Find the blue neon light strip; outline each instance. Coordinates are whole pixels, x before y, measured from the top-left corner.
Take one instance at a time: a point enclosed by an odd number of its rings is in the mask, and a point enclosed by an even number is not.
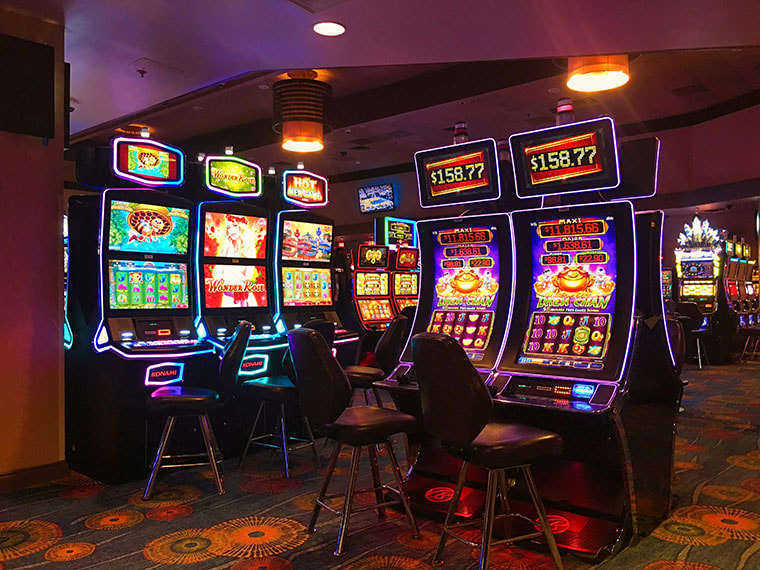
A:
[[[118,137],[112,141],[112,168],[115,175],[121,178],[139,183],[145,185],[154,187],[165,186],[179,186],[184,184],[185,174],[185,155],[180,149],[148,138],[140,138]],[[150,145],[165,149],[172,153],[176,153],[177,157],[177,167],[178,179],[175,181],[158,180],[152,180],[137,176],[120,170],[118,164],[118,154],[117,152],[118,146],[123,143],[125,144],[132,143],[136,145],[150,146]]]
[[[590,399],[593,395],[597,386],[591,384],[587,384],[575,383],[572,388],[571,394],[574,398],[585,399]]]

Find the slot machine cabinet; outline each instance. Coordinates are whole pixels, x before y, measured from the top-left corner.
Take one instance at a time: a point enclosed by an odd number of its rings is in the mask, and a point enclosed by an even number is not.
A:
[[[392,276],[392,298],[396,313],[401,313],[402,310],[409,306],[417,306],[419,294],[419,249],[415,248],[399,247],[395,251]]]
[[[357,262],[353,277],[353,294],[355,307],[358,318],[365,330],[370,331],[384,331],[395,314],[391,302],[391,272],[388,271],[391,257],[389,246],[369,244],[361,244],[358,249]]]

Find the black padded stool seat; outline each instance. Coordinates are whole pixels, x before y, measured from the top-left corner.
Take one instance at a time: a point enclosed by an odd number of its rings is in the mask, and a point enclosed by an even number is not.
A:
[[[149,410],[167,410],[178,413],[187,412],[197,412],[204,413],[212,409],[218,405],[219,399],[219,394],[215,391],[208,389],[180,386],[164,386],[153,391],[146,402],[146,405]]]
[[[335,421],[325,426],[327,435],[330,438],[353,446],[370,445],[385,441],[390,436],[397,433],[413,433],[420,430],[419,420],[413,416],[394,410],[370,406],[355,406],[357,407],[346,408]]]
[[[356,365],[344,366],[344,370],[352,386],[356,388],[369,389],[373,388],[373,382],[382,380],[386,377],[386,373],[380,368],[371,367]]]
[[[500,423],[495,421],[488,423],[470,444],[460,448],[448,448],[451,453],[464,461],[490,469],[500,469],[505,465],[516,465],[528,463],[540,456],[560,454],[563,447],[563,440],[558,434],[523,424]]]
[[[288,403],[293,402],[297,402],[298,396],[297,390],[288,376],[282,375],[270,376],[244,381],[239,386],[240,392],[245,395],[256,399]]]

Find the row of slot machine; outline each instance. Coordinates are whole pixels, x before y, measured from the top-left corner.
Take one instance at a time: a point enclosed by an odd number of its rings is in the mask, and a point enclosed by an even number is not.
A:
[[[538,462],[533,470],[559,546],[596,560],[613,554],[652,531],[669,513],[675,417],[681,390],[665,329],[663,300],[660,290],[660,253],[663,212],[636,212],[628,198],[654,195],[659,141],[654,138],[617,144],[613,119],[604,118],[511,135],[512,172],[500,172],[494,140],[488,139],[419,152],[415,156],[421,207],[476,203],[488,213],[421,221],[417,225],[421,261],[419,301],[411,335],[425,331],[449,335],[461,346],[493,396],[496,416],[559,432],[565,441],[563,455]],[[460,465],[432,442],[425,441],[405,486],[414,508],[423,513],[443,515],[448,511]],[[410,340],[404,350],[399,367],[381,385],[390,391],[399,409],[414,411],[417,387]],[[457,515],[476,516],[483,507],[485,473],[470,468]],[[533,520],[527,489],[518,484],[510,493],[511,507]],[[517,191],[510,203],[524,201],[527,209],[503,209],[502,186]],[[544,205],[549,196],[557,206]]]
[[[760,278],[756,265],[756,260],[752,259],[751,245],[745,243],[727,240],[725,244],[726,259],[724,269],[724,277],[726,293],[730,307],[737,313],[740,328],[754,327],[760,324]]]
[[[70,468],[109,483],[143,478],[160,432],[160,423],[145,414],[145,398],[155,387],[178,383],[215,388],[220,352],[241,319],[252,322],[252,334],[240,372],[248,378],[280,373],[282,358],[287,348],[287,331],[317,317],[336,321],[336,356],[352,364],[358,346],[359,334],[344,328],[333,304],[331,258],[334,223],[302,206],[327,204],[327,180],[307,171],[285,171],[282,180],[283,201],[300,204],[302,208],[281,210],[273,220],[268,210],[247,202],[263,198],[261,168],[235,157],[205,157],[207,197],[222,195],[222,199],[191,201],[180,195],[190,191],[183,179],[183,156],[180,150],[152,140],[120,138],[112,143],[115,176],[156,188],[108,188],[99,195],[73,196],[68,203],[68,269],[65,318],[71,333],[66,352],[66,456]],[[217,427],[220,443],[234,449],[249,428],[226,423],[235,413],[230,409],[223,427]]]

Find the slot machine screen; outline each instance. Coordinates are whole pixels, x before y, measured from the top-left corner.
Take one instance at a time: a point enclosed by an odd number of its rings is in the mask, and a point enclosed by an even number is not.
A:
[[[286,219],[283,223],[282,246],[280,254],[283,261],[304,261],[329,262],[332,250],[333,226],[326,224],[313,223]]]
[[[418,273],[395,273],[394,276],[393,290],[394,296],[418,296]]]
[[[203,255],[207,257],[217,257],[255,259],[266,259],[267,219],[262,217],[208,211],[205,213],[204,230]]]
[[[357,299],[357,304],[362,321],[367,322],[386,322],[393,319],[393,313],[389,299]]]
[[[189,305],[187,264],[130,260],[118,260],[110,259],[108,263],[109,289],[109,307],[113,310],[124,310],[188,309]]]
[[[206,309],[212,309],[233,307],[237,308],[256,307],[267,307],[266,267],[225,264],[204,264],[203,268],[204,276],[204,304]]]
[[[712,260],[682,260],[681,263],[683,277],[687,279],[710,279],[714,277],[714,269]]]
[[[610,216],[534,222],[530,225],[532,261],[532,278],[528,325],[517,360],[519,364],[555,367],[571,366],[575,369],[603,369],[611,335],[618,277],[614,218]]]
[[[108,247],[110,251],[134,252],[140,253],[186,255],[188,250],[188,229],[190,214],[189,209],[168,207],[159,205],[112,200],[110,204],[110,218],[108,238]]]
[[[431,315],[427,331],[437,333],[442,333],[452,337],[462,346],[470,359],[475,363],[482,361],[491,341],[495,313],[501,284],[499,283],[500,269],[499,264],[498,231],[495,226],[475,226],[464,228],[442,229],[433,232],[433,253],[435,265],[435,283]]]
[[[355,282],[355,292],[356,296],[389,296],[389,273],[385,272],[368,272],[356,271],[354,276]]]
[[[283,305],[287,307],[332,306],[331,277],[330,270],[325,268],[314,268],[282,267],[282,285]]]
[[[738,287],[736,281],[732,280],[727,280],[726,283],[729,297],[732,301],[738,299],[739,295]]]

